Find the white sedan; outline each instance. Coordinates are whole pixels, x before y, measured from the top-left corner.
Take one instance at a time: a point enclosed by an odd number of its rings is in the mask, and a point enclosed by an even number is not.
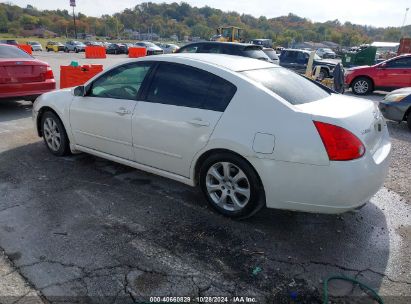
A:
[[[388,169],[391,146],[386,124],[375,104],[369,101],[336,94],[293,72],[264,61],[241,57],[217,54],[176,54],[145,57],[120,64],[94,77],[83,86],[46,93],[37,99],[33,108],[33,115],[38,134],[42,136],[49,151],[58,156],[81,152],[88,153],[194,186],[199,185],[208,201],[219,212],[232,217],[244,217],[252,215],[262,207],[325,213],[340,213],[360,207],[374,195],[382,185]]]

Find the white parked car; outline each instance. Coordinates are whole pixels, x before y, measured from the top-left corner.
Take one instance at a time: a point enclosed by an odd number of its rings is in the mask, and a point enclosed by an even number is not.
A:
[[[264,61],[244,57],[216,54],[187,54],[180,54],[145,57],[122,63],[94,77],[83,86],[46,93],[37,99],[33,107],[33,116],[37,130],[50,152],[59,156],[71,153],[85,152],[194,186],[199,185],[212,206],[227,216],[242,217],[251,215],[264,205],[274,208],[326,213],[339,213],[360,207],[381,187],[388,170],[391,145],[386,125],[376,105],[371,101],[335,94],[291,71]]]
[[[329,58],[333,59],[336,58],[336,53],[332,50],[329,48],[319,48],[318,50],[317,48],[316,54],[322,58],[326,59]]]
[[[174,44],[164,43],[160,44],[157,45],[164,51],[164,54],[170,54],[176,52],[180,47]]]
[[[136,42],[135,45],[139,47],[143,47],[147,49],[146,50],[147,55],[155,55],[164,54],[164,50],[152,42],[143,41],[141,42]]]

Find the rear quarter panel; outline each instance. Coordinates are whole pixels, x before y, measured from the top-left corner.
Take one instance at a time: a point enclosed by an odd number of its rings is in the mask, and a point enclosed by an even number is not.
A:
[[[196,159],[206,151],[213,149],[227,149],[238,153],[247,158],[268,159],[277,161],[301,163],[316,165],[329,165],[328,157],[310,115],[301,112],[293,106],[262,86],[238,74],[230,79],[225,77],[237,86],[237,91],[218,123],[206,147],[196,155]],[[272,153],[258,153],[253,150],[253,143],[257,133],[269,134],[274,136],[274,149]]]

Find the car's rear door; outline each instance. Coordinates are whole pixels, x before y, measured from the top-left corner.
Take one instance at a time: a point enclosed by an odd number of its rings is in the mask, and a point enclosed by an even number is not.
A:
[[[87,90],[87,94],[83,97],[78,96],[73,99],[70,109],[70,122],[76,145],[102,152],[122,158],[134,161],[134,152],[132,148],[132,115],[137,103],[137,99],[144,80],[151,68],[152,64],[148,62],[126,64],[118,67],[104,74],[91,83]]]
[[[217,123],[236,90],[235,86],[223,79],[210,73],[182,64],[161,62],[157,67],[143,98],[139,101],[133,116],[132,130],[133,134],[133,143],[136,161],[142,164],[167,171],[185,177],[189,177],[191,162],[197,152],[206,145]]]

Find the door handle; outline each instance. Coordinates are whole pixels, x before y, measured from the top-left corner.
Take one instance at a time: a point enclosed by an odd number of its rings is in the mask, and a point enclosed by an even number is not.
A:
[[[128,110],[122,107],[120,108],[115,112],[120,115],[124,115],[131,114],[131,111]]]
[[[202,119],[193,119],[189,121],[187,121],[187,123],[198,126],[209,126],[210,124],[209,122],[201,120]]]

